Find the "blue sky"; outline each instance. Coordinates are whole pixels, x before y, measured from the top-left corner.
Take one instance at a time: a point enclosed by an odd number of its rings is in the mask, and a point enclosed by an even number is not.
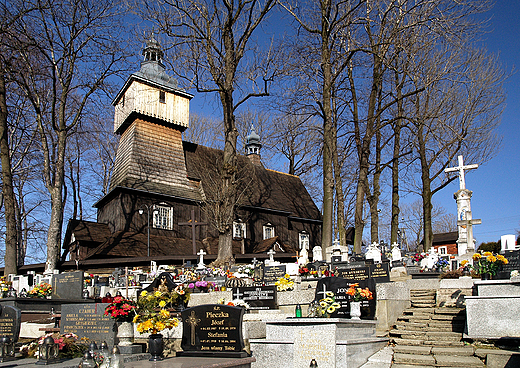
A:
[[[505,88],[507,95],[506,105],[498,132],[503,138],[499,153],[491,160],[477,169],[469,171],[466,176],[466,188],[473,191],[471,206],[474,219],[482,219],[482,224],[474,226],[474,235],[478,244],[482,242],[497,241],[501,235],[510,234],[516,234],[520,226],[520,195],[519,191],[520,165],[519,145],[520,141],[520,73],[515,69],[520,67],[520,20],[518,16],[520,12],[520,2],[515,0],[497,0],[494,7],[490,13],[490,22],[489,33],[485,35],[484,44],[490,52],[498,53],[502,62],[507,70],[513,70],[513,75],[505,82]],[[459,189],[458,179],[434,196],[434,200],[447,209],[456,213],[456,204],[452,194]]]
[[[515,72],[515,68],[520,67],[520,20],[518,16],[520,12],[520,0],[497,0],[492,10],[484,15],[489,19],[488,33],[483,36],[484,40],[483,46],[493,53],[498,53],[505,69],[509,72],[513,72],[504,85],[507,96],[506,105],[502,117],[500,126],[497,133],[503,137],[502,143],[498,153],[493,159],[477,168],[466,173],[466,188],[473,191],[471,206],[473,219],[482,219],[482,224],[474,226],[474,233],[477,243],[499,240],[501,235],[510,234],[516,234],[520,227],[520,194],[517,190],[520,173],[520,156],[518,148],[520,141],[520,127],[518,123],[520,116],[520,72]],[[214,98],[203,94],[196,94],[191,103],[191,111],[205,114],[215,117],[221,115],[219,104]],[[448,186],[433,196],[433,204],[442,206],[448,211],[456,215],[457,209],[453,195],[459,188],[459,181],[455,180]],[[474,162],[465,161],[464,164],[473,164]]]

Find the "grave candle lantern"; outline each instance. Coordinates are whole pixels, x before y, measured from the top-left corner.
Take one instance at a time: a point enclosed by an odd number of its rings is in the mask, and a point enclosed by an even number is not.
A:
[[[10,358],[14,357],[14,345],[12,340],[7,336],[2,336],[0,339],[0,362],[3,362],[10,359]]]
[[[56,359],[58,355],[58,345],[54,343],[54,338],[51,336],[49,336],[44,339],[42,344],[40,344],[39,349],[39,361],[35,364],[42,364],[46,365],[50,364],[54,364]]]

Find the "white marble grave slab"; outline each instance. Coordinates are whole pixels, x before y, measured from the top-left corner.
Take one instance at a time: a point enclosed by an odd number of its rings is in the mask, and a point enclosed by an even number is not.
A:
[[[319,368],[336,368],[336,338],[334,330],[322,330],[316,331],[308,329],[309,330],[303,330],[301,329],[295,333],[293,361],[293,367],[308,367],[312,359],[315,359]]]

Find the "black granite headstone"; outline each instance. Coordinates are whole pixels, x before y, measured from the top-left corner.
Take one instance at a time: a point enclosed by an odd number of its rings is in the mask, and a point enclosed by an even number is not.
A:
[[[205,278],[205,281],[210,282],[212,282],[215,286],[220,287],[225,286],[226,280],[227,282],[227,277],[225,276],[209,276]]]
[[[346,293],[352,283],[345,279],[337,277],[326,277],[319,280],[316,289],[315,300],[318,301],[324,298],[325,291],[332,291],[335,295],[335,300],[342,306],[334,312],[331,317],[350,318],[350,303],[351,297]],[[372,278],[367,280],[357,281],[354,283],[358,283],[360,288],[368,288],[373,294],[373,299],[369,301],[363,301],[361,305],[362,309],[362,319],[374,319],[376,310],[376,293],[375,282]]]
[[[5,305],[0,307],[0,336],[7,336],[17,343],[19,336],[20,332],[21,320],[21,310],[13,306]]]
[[[371,265],[369,266],[370,272],[370,278],[379,283],[388,282],[390,282],[390,276],[389,263],[376,263],[378,264]]]
[[[276,309],[277,305],[277,297],[276,286],[258,286],[256,287],[243,287],[237,288],[233,290],[233,296],[243,300],[250,305],[250,310],[257,310]]]
[[[107,342],[109,346],[113,345],[117,331],[116,321],[104,315],[105,309],[109,303],[92,303],[88,304],[63,304],[61,308],[61,334],[69,333],[73,333],[77,335],[81,338],[86,338],[99,344],[103,341]]]
[[[186,356],[229,357],[246,357],[247,353],[244,350],[244,345],[242,333],[242,324],[244,309],[239,307],[235,307],[218,304],[210,304],[189,308],[181,312],[181,318],[183,325],[183,331],[181,344],[182,352],[177,352],[177,355]]]
[[[366,280],[370,277],[369,267],[348,267],[350,268],[338,269],[337,276],[345,279],[348,283],[353,283],[361,281]]]
[[[286,274],[286,266],[284,265],[280,265],[276,266],[264,266],[263,275],[263,282],[266,284],[273,284],[281,278]]]
[[[502,266],[501,270],[498,272],[497,277],[499,279],[509,279],[511,271],[516,270],[520,271],[520,250],[515,250],[513,251],[504,251],[503,256],[508,260],[508,264]]]
[[[397,267],[402,267],[404,266],[404,262],[403,260],[400,260],[396,261],[392,261],[392,268]]]
[[[76,271],[74,272],[69,272],[58,274],[53,275],[52,282],[52,299],[64,299],[81,300],[84,286],[83,281],[83,271]]]

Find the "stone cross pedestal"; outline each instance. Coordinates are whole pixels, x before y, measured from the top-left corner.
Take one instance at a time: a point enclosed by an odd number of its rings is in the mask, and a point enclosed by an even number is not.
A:
[[[446,168],[444,172],[458,172],[459,178],[460,188],[454,195],[457,204],[458,234],[458,238],[457,242],[458,248],[458,255],[460,256],[466,253],[473,253],[475,248],[474,243],[472,226],[481,223],[480,219],[472,220],[471,209],[471,201],[472,191],[466,189],[465,180],[465,175],[464,170],[469,170],[478,168],[478,164],[464,165],[463,160],[463,155],[458,155],[458,166],[451,168]]]

